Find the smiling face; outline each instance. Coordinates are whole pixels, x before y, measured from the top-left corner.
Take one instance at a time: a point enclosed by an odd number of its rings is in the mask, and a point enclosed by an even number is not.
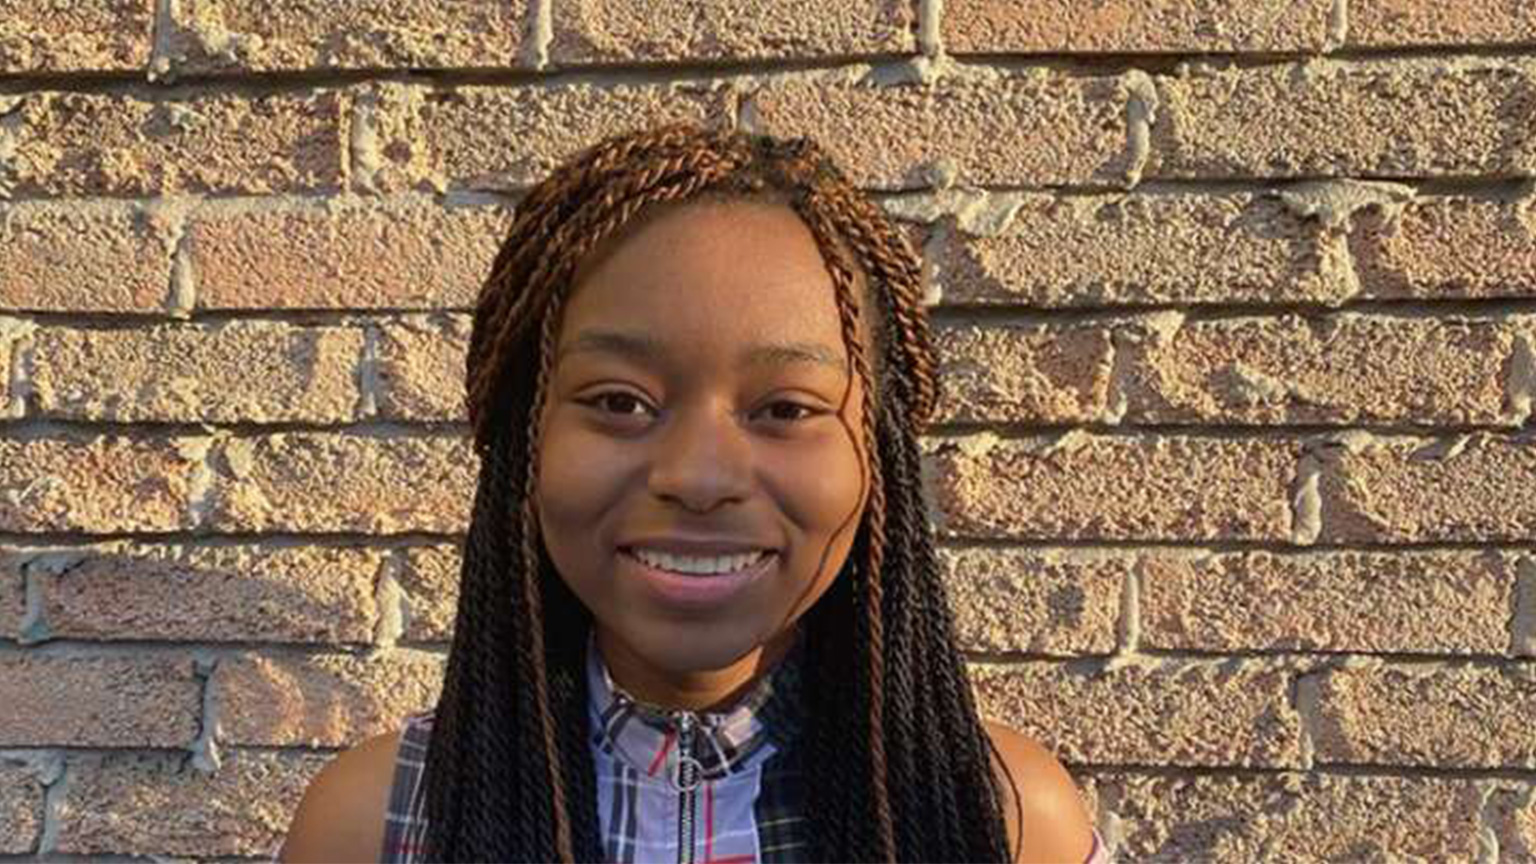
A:
[[[657,214],[580,272],[563,314],[545,404],[535,496],[545,545],[562,578],[593,613],[599,644],[611,667],[632,666],[634,675],[674,680],[751,661],[761,646],[785,647],[795,621],[827,590],[849,554],[865,501],[861,430],[862,385],[844,369],[847,359],[830,276],[807,225],[786,205],[735,200],[689,203]],[[730,568],[765,548],[772,552],[742,575],[666,575],[665,570],[694,569],[694,563],[652,555],[669,548],[674,553],[741,552],[741,559],[712,564]]]

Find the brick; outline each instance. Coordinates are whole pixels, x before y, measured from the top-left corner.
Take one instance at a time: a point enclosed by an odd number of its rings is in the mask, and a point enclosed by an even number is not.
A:
[[[1120,839],[1120,860],[1154,861],[1339,861],[1378,858],[1382,860],[1474,860],[1479,850],[1479,789],[1474,781],[1459,778],[1346,776],[1284,772],[1279,774],[1204,776],[1097,776],[1102,795],[1114,800]]]
[[[835,2],[743,0],[702,4],[676,0],[649,0],[618,5],[589,0],[576,0],[553,5],[550,61],[559,64],[602,62],[646,63],[700,59],[736,60],[764,58],[796,58],[886,53],[909,53],[915,51],[915,5],[909,0],[839,0]]]
[[[1486,298],[1536,296],[1536,195],[1511,200],[1462,197],[1421,197],[1391,212],[1375,209],[1355,215],[1348,246],[1356,263],[1363,296],[1397,298]]]
[[[472,307],[511,218],[508,209],[494,205],[440,205],[425,197],[404,196],[382,200],[329,199],[319,202],[244,203],[211,202],[190,215],[184,250],[195,278],[199,309],[334,309]]]
[[[891,190],[928,186],[940,175],[955,182],[974,185],[1036,185],[1122,182],[1131,164],[1127,154],[1124,114],[1129,92],[1126,79],[1073,77],[1039,70],[1027,73],[995,72],[944,78],[933,84],[906,83],[877,86],[857,80],[848,72],[785,76],[762,81],[749,97],[748,115],[757,130],[783,136],[809,135],[818,141],[853,183]]]
[[[1003,304],[1056,307],[1164,304],[1336,302],[1351,293],[1341,261],[1327,256],[1319,222],[1301,218],[1278,200],[1254,194],[1139,194],[1104,196],[994,195],[988,199],[1010,216],[998,230],[968,229],[963,221],[949,220],[929,248],[934,278],[946,303]]]
[[[355,377],[364,339],[361,329],[353,327],[298,326],[267,321],[234,321],[214,326],[174,324],[130,329],[40,328],[34,336],[33,383],[40,415],[97,421],[218,422],[344,422],[352,419],[360,396]]]
[[[18,418],[24,416],[27,410],[26,398],[29,394],[29,385],[25,382],[28,356],[35,325],[30,321],[0,316],[0,418]]]
[[[91,0],[62,4],[39,3],[28,0],[0,0],[0,74],[96,71],[136,71],[147,67],[152,41],[153,4],[144,0]]]
[[[316,433],[279,433],[260,437],[232,438],[223,443],[212,463],[218,475],[209,502],[208,523],[217,530],[393,533],[411,531],[452,532],[466,529],[478,468],[468,442],[459,436],[392,438]]]
[[[181,192],[254,194],[335,189],[342,185],[345,148],[342,95],[332,92],[268,95],[208,94],[182,99],[147,99],[131,93],[89,93],[37,91],[11,97],[7,120],[14,130],[8,138],[12,155],[0,172],[0,187],[14,194],[45,196],[154,196]]]
[[[729,124],[728,92],[720,82],[652,84],[596,84],[583,82],[506,87],[466,85],[440,91],[393,83],[368,85],[359,97],[359,126],[353,133],[362,140],[353,158],[359,186],[376,190],[513,189],[532,186],[570,156],[612,134],[667,121],[691,121],[716,126]]]
[[[1085,4],[1062,0],[944,0],[942,30],[945,49],[954,53],[1049,52],[1281,52],[1322,50],[1328,41],[1330,4],[1324,0],[1250,0],[1222,3],[1150,3],[1122,0]]]
[[[1323,541],[1404,543],[1446,541],[1484,542],[1502,540],[1521,543],[1536,535],[1536,444],[1527,436],[1508,437],[1476,433],[1448,439],[1372,438],[1352,435],[1344,446],[1328,447],[1321,452],[1322,472],[1318,484]]]
[[[947,326],[936,328],[936,343],[941,362],[938,374],[943,384],[935,418],[941,422],[1016,422],[1061,423],[1098,420],[1105,410],[1112,360],[1110,332],[1101,326],[992,326]]]
[[[1142,555],[1139,598],[1140,644],[1146,648],[1200,651],[1262,651],[1279,650],[1456,654],[1508,654],[1512,651],[1507,627],[1515,589],[1516,561],[1510,556],[1492,551],[1435,551],[1385,552],[1351,551],[1281,554],[1266,551],[1217,553],[1148,552]]]
[[[1064,664],[1030,663],[1012,665],[972,664],[968,668],[980,711],[1038,739],[1069,763],[1207,766],[1296,767],[1300,757],[1300,720],[1288,704],[1289,672],[1278,666],[1248,662],[1235,666],[1229,663],[1170,661],[1157,669],[1128,664],[1112,671],[1079,672]]]
[[[219,699],[221,742],[281,746],[350,746],[367,737],[395,730],[405,715],[433,707],[441,685],[443,656],[399,650],[373,658],[339,655],[300,657],[247,656],[219,663],[213,682]]]
[[[185,747],[197,737],[201,711],[201,686],[190,659],[46,656],[24,653],[0,656],[0,692],[7,694],[7,704],[23,706],[21,711],[8,710],[0,714],[0,740],[12,746]]]
[[[274,858],[306,787],[331,757],[326,753],[226,751],[217,770],[209,774],[194,769],[184,755],[132,753],[72,755],[67,768],[69,778],[59,809],[58,852],[81,854],[208,856],[221,855]]]
[[[21,566],[29,557],[28,551],[20,548],[0,545],[0,639],[16,640],[20,633],[26,609],[26,591],[24,577]]]
[[[1348,44],[1352,46],[1491,45],[1536,45],[1536,10],[1522,0],[1467,0],[1452,4],[1424,3],[1413,0],[1351,0],[1348,15]]]
[[[1536,728],[1529,722],[1536,710],[1536,680],[1531,670],[1516,666],[1494,667],[1460,664],[1393,666],[1374,658],[1356,659],[1348,666],[1320,674],[1317,681],[1314,732],[1317,762],[1381,765],[1421,765],[1439,768],[1530,768],[1536,765]]]
[[[22,855],[36,851],[43,824],[44,788],[34,769],[24,763],[0,760],[0,854]]]
[[[67,203],[41,202],[0,203],[0,309],[81,312],[161,312],[170,280],[174,225],[165,216],[165,209],[107,201],[71,201]]]
[[[1108,437],[1075,430],[1055,439],[1031,438],[1002,440],[986,434],[941,442],[929,465],[942,518],[939,528],[946,535],[985,538],[1048,539],[1289,539],[1290,533],[1289,486],[1300,450],[1294,441],[1267,439],[1226,439],[1164,436]]]
[[[317,5],[297,0],[258,3],[253,0],[184,0],[171,7],[170,35],[157,67],[178,74],[203,74],[236,71],[351,69],[409,69],[467,67],[507,67],[515,65],[528,16],[528,0],[475,0],[453,3],[399,3],[380,0]]]
[[[436,544],[428,546],[408,547],[402,550],[403,564],[397,578],[405,597],[405,616],[403,638],[410,641],[443,642],[451,640],[457,614],[458,590],[462,564],[462,552],[459,544]]]
[[[131,531],[170,531],[191,528],[194,522],[189,509],[203,439],[187,438],[152,439],[116,436],[37,438],[0,437],[0,531],[82,531],[92,533]]]
[[[1496,789],[1490,796],[1486,821],[1490,826],[1497,841],[1500,854],[1510,860],[1536,859],[1536,788],[1527,784],[1519,789],[1505,787]]]
[[[467,421],[465,402],[466,357],[473,321],[469,315],[434,315],[430,316],[404,316],[381,323],[377,329],[377,408],[380,415],[390,419]]]
[[[938,551],[949,602],[954,613],[957,636],[962,650],[984,652],[1024,652],[1063,655],[1106,654],[1115,649],[1122,585],[1134,558],[1118,553],[1099,554],[1083,550],[1045,550],[980,548],[958,549],[943,548]]]
[[[1367,63],[1317,60],[1301,65],[1195,69],[1181,76],[1158,78],[1159,103],[1151,136],[1152,149],[1146,177],[1451,176],[1478,174],[1526,174],[1536,167],[1536,128],[1526,121],[1536,109],[1536,83],[1527,64],[1477,60],[1454,61],[1416,59]]]
[[[208,546],[117,543],[38,554],[26,568],[39,583],[48,630],[54,637],[102,640],[277,641],[282,642],[371,643],[378,617],[373,586],[385,553],[377,549],[330,546],[267,546],[252,544]],[[20,578],[23,558],[10,570]],[[7,566],[0,562],[0,578],[7,578]]]
[[[1127,408],[1122,419],[1126,423],[1351,424],[1367,422],[1418,425],[1480,425],[1518,422],[1505,408],[1507,365],[1517,335],[1514,325],[1505,321],[1342,314],[1326,316],[1245,317],[1183,322],[1181,326],[1166,326],[1167,316],[1160,316],[1153,325],[1125,328],[1116,361],[1127,370],[1123,381]]]

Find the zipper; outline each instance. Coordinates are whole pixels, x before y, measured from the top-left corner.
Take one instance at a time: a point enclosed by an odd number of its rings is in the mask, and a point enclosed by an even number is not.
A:
[[[679,791],[678,864],[694,864],[694,828],[697,788],[700,781],[700,763],[692,755],[692,742],[697,719],[691,711],[679,710],[672,713],[677,725],[677,763],[676,774],[673,779],[674,785]]]

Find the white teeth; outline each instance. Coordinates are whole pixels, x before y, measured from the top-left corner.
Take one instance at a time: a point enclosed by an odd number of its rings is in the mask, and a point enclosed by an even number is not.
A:
[[[670,571],[691,574],[712,575],[737,571],[753,566],[770,552],[764,550],[751,553],[723,556],[680,556],[658,551],[637,548],[629,550],[633,556],[649,566]]]

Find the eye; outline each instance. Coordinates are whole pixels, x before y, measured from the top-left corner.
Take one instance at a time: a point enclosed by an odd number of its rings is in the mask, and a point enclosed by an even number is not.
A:
[[[633,411],[633,406],[639,406],[642,410],[647,410],[644,401],[629,393],[621,391],[607,391],[579,400],[580,404],[587,405],[605,413],[625,417],[641,416]]]
[[[808,419],[827,412],[821,409],[788,400],[779,400],[769,404],[765,410],[772,420],[791,423]]]

